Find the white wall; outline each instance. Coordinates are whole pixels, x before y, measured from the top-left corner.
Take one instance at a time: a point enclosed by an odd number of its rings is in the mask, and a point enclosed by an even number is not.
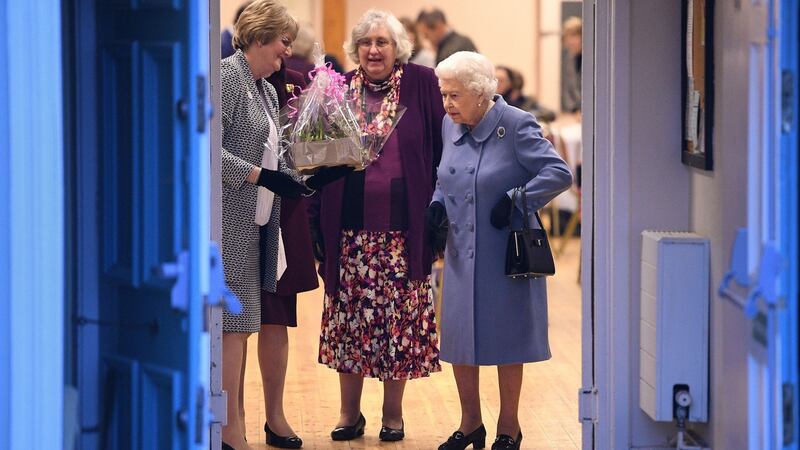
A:
[[[740,309],[719,298],[715,291],[728,267],[731,247],[737,228],[747,226],[748,132],[748,36],[753,14],[748,1],[738,10],[733,2],[717,2],[715,64],[714,170],[708,173],[681,164],[680,3],[673,0],[638,0],[610,1],[613,20],[608,26],[609,36],[597,36],[598,41],[610,38],[608,57],[617,65],[609,87],[597,85],[597,96],[610,89],[613,93],[610,106],[596,114],[611,113],[611,148],[597,147],[595,156],[600,166],[609,163],[621,177],[613,180],[595,179],[596,185],[606,188],[613,198],[607,204],[620,209],[612,213],[621,219],[611,225],[612,230],[624,230],[628,237],[626,253],[609,249],[612,266],[622,262],[628,273],[612,273],[613,277],[629,284],[625,295],[603,299],[604,292],[596,292],[611,316],[610,325],[626,325],[627,339],[619,345],[620,330],[608,330],[609,335],[597,337],[616,344],[619,349],[610,364],[626,368],[622,374],[611,369],[611,400],[618,411],[625,410],[623,418],[617,417],[611,433],[624,433],[616,443],[626,442],[629,447],[649,447],[665,443],[667,436],[674,433],[674,425],[654,423],[639,407],[638,388],[639,309],[641,230],[650,228],[687,230],[709,237],[711,245],[709,424],[694,426],[713,448],[743,448],[748,441],[747,354],[751,344],[752,324],[745,319]],[[598,171],[596,177],[607,175]]]
[[[711,419],[709,437],[715,448],[737,448],[747,443],[747,400],[747,353],[752,327],[739,309],[715,294],[729,263],[730,247],[734,240],[736,229],[747,225],[747,177],[748,44],[749,2],[742,2],[743,10],[736,10],[732,2],[716,2],[716,26],[715,77],[716,85],[714,144],[714,172],[692,171],[691,229],[711,238],[711,276],[712,296],[710,312],[710,353]]]
[[[630,313],[629,330],[630,335],[629,384],[631,441],[633,446],[642,446],[665,442],[666,437],[675,429],[673,425],[653,422],[639,407],[639,345],[641,232],[646,229],[685,230],[689,227],[690,171],[680,160],[681,133],[680,22],[680,3],[673,0],[630,1],[630,4],[630,155],[630,243],[628,259],[631,274],[629,288]]]

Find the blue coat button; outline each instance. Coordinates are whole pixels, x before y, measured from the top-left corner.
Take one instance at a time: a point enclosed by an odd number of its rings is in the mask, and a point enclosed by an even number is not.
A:
[[[469,203],[473,203],[474,198],[471,192],[467,192],[465,195],[465,200]]]
[[[448,194],[447,196],[449,200],[450,200],[454,203],[456,202],[455,197],[455,195],[453,194]]]
[[[459,231],[459,230],[458,226],[456,222],[451,222],[450,224],[450,228],[452,229],[454,233],[458,233]]]
[[[468,256],[471,260],[474,256],[474,252],[471,248],[469,251],[468,249]]]
[[[455,174],[456,170],[454,167],[449,167],[449,170],[450,174]]]
[[[474,224],[470,222],[466,224],[466,226],[469,231],[474,231]]]
[[[475,172],[475,168],[472,166],[467,166],[466,171],[468,172],[466,173],[473,174]]]

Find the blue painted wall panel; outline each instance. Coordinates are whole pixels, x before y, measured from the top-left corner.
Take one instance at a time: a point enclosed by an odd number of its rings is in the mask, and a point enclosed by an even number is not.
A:
[[[8,239],[9,235],[9,174],[8,169],[10,150],[9,152],[8,125],[9,116],[8,105],[8,89],[7,70],[0,68],[0,450],[6,450],[10,448],[9,432],[10,388],[10,330],[2,318],[10,317],[10,292]],[[7,61],[7,44],[8,40],[5,26],[6,20],[6,9],[5,0],[0,0],[0,61]]]
[[[7,200],[0,204],[0,220],[5,228],[0,236],[4,240],[3,301],[6,314],[0,315],[0,327],[4,337],[2,347],[8,363],[0,389],[8,394],[0,397],[0,410],[5,410],[1,423],[0,447],[17,448],[53,449],[62,447],[63,397],[63,267],[63,150],[61,83],[60,0],[31,0],[25,2],[0,0],[0,35],[4,54],[0,68],[3,90],[0,99],[4,141],[2,158],[5,186],[1,189]],[[15,405],[10,415],[10,405]]]

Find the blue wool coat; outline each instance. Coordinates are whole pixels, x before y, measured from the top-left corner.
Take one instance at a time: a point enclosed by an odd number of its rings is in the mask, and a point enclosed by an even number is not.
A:
[[[450,223],[445,255],[445,266],[441,317],[440,358],[453,364],[472,365],[499,365],[549,360],[546,279],[510,279],[503,274],[508,228],[499,231],[490,224],[490,211],[502,196],[511,194],[514,188],[525,185],[529,211],[538,210],[571,185],[572,177],[567,165],[543,136],[540,127],[532,115],[509,105],[499,96],[495,96],[495,105],[471,132],[465,126],[456,124],[447,116],[442,120],[443,154],[438,170],[438,182],[433,198],[445,206]],[[518,199],[512,225],[521,226],[521,203]],[[532,215],[529,222],[537,224]]]

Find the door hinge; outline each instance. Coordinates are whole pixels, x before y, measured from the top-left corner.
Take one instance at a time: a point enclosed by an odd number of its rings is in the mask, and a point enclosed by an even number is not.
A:
[[[583,388],[579,389],[579,418],[578,416],[579,422],[583,423],[587,422],[596,423],[598,419],[598,390],[595,386],[588,388]]]
[[[782,387],[783,401],[783,447],[788,446],[795,441],[794,426],[794,400],[795,396],[794,385],[791,383],[784,383]]]
[[[782,71],[781,94],[781,131],[785,134],[791,132],[794,121],[795,96],[794,89],[794,72],[790,70],[785,69]]]

